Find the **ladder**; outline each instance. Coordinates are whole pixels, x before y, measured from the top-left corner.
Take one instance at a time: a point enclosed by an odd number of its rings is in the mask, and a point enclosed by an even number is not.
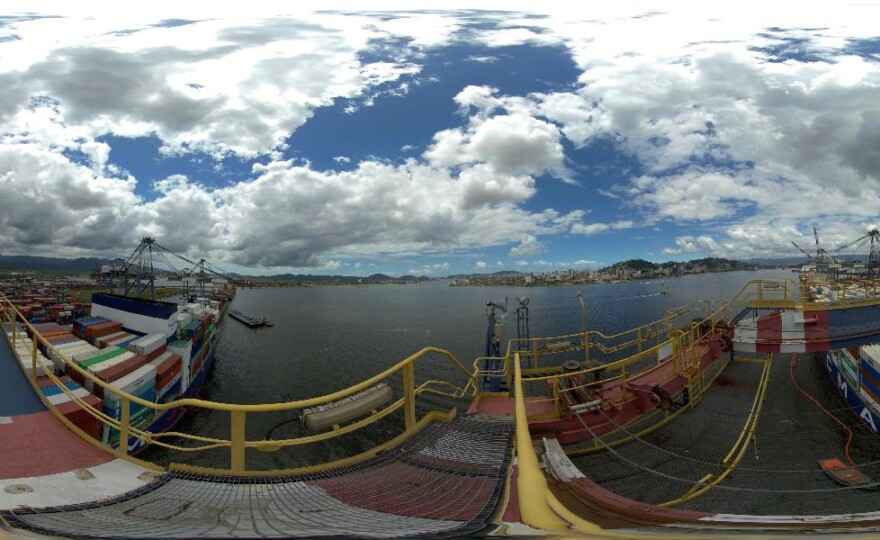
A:
[[[687,382],[687,387],[689,395],[689,406],[694,407],[702,400],[702,396],[704,389],[703,373],[699,370],[700,364],[699,360],[700,356],[693,347],[691,350],[684,353],[685,364],[683,370],[683,374]]]

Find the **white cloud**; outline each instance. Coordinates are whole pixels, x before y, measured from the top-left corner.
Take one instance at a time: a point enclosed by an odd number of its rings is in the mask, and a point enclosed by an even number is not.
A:
[[[55,100],[58,122],[91,140],[107,132],[130,137],[156,134],[171,153],[199,150],[221,154],[231,152],[247,157],[269,153],[309,118],[316,107],[331,104],[334,99],[359,96],[375,86],[417,73],[421,67],[409,62],[375,62],[361,65],[357,55],[373,40],[388,35],[364,18],[315,13],[301,19],[196,19],[190,24],[174,27],[154,26],[162,18],[127,23],[107,17],[90,18],[76,15],[66,19],[23,18],[12,22],[5,28],[22,39],[0,42],[0,52],[6,60],[0,70],[0,79],[14,75],[15,85],[3,83],[8,88],[0,114],[0,130],[7,133],[19,132],[16,119],[4,111],[23,110],[31,96],[46,95]]]
[[[218,5],[207,21],[202,10],[176,5],[176,12],[191,12],[193,23],[172,28],[155,24],[169,15],[153,5],[118,7],[76,3],[51,8],[68,18],[9,18],[3,32],[20,38],[0,42],[2,101],[0,105],[0,247],[4,252],[85,253],[130,246],[141,234],[169,235],[178,247],[251,265],[333,265],[356,257],[450,253],[521,242],[510,251],[517,264],[544,251],[538,237],[597,234],[673,222],[683,230],[706,229],[665,241],[667,253],[717,252],[739,257],[795,253],[790,240],[809,245],[814,224],[829,247],[846,244],[875,222],[880,201],[880,63],[853,54],[859,40],[876,38],[874,7],[865,5],[746,9],[730,4],[671,4],[646,17],[646,4],[573,7],[522,5],[523,13],[484,13],[480,32],[474,32],[474,12],[410,11],[398,13],[312,12],[308,6],[285,7],[247,6],[252,18]],[[526,95],[506,95],[496,88],[463,79],[453,104],[463,115],[459,126],[437,132],[420,157],[368,159],[347,172],[317,171],[304,161],[287,161],[287,140],[321,108],[351,100],[353,110],[410,91],[431,48],[470,38],[493,47],[517,45],[566,47],[578,68],[578,81]],[[158,136],[163,157],[203,151],[216,155],[267,156],[248,179],[214,190],[174,170],[155,183],[147,203],[135,193],[137,179],[109,165],[116,151],[107,135],[122,137]],[[571,182],[563,138],[579,149],[601,140],[633,165],[603,177],[602,164],[587,164],[601,181],[593,190],[620,206],[618,217],[603,212],[603,222],[582,223],[597,201],[586,196],[565,214],[550,209],[539,176],[548,173]],[[500,61],[509,52],[498,49],[468,62]],[[786,58],[769,58],[785,48],[789,39],[800,49]],[[403,145],[401,154],[426,147],[422,140]],[[6,13],[37,10],[27,3]]]
[[[420,276],[441,274],[450,271],[451,265],[447,262],[442,263],[427,264],[419,268],[410,268],[407,272],[407,274]]]
[[[541,253],[544,251],[544,247],[542,243],[538,241],[536,237],[532,235],[526,235],[521,239],[519,244],[510,250],[509,256],[513,258],[536,255]]]
[[[470,56],[465,59],[470,62],[485,63],[493,63],[498,61],[498,57],[494,56]]]
[[[551,35],[538,33],[532,30],[524,28],[510,28],[508,29],[494,30],[477,33],[477,39],[482,42],[492,47],[503,47],[527,43],[544,44],[560,44],[560,38]]]
[[[436,166],[455,166],[471,163],[484,163],[500,174],[515,175],[538,175],[548,171],[565,178],[560,130],[554,125],[531,115],[532,107],[528,102],[518,98],[500,98],[496,96],[497,89],[483,86],[467,86],[454,98],[464,113],[470,114],[467,129],[448,129],[435,134],[433,144],[424,152],[424,158]]]
[[[611,230],[616,230],[629,229],[636,226],[635,222],[631,220],[622,220],[612,223],[596,223],[588,224],[576,223],[572,224],[570,231],[572,234],[591,235]]]
[[[332,159],[336,162],[343,164],[347,164],[351,162],[350,158],[346,156],[337,156]]]
[[[706,235],[698,236],[700,237],[686,236],[676,237],[675,242],[678,247],[674,248],[668,247],[663,249],[661,253],[668,254],[694,253],[703,252],[714,257],[721,256],[722,247],[710,236]]]
[[[484,269],[489,265],[484,261],[478,261],[475,263],[475,267],[479,269]]]

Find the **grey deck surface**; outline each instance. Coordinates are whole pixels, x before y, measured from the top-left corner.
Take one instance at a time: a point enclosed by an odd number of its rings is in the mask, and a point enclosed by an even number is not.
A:
[[[11,327],[5,322],[2,326],[3,334],[0,338],[0,417],[34,413],[47,410],[34,391],[26,377],[7,339],[5,332]]]
[[[168,472],[159,482],[119,498],[95,504],[49,509],[7,512],[4,516],[13,526],[51,535],[78,538],[167,538],[400,537],[469,536],[489,526],[501,500],[512,447],[512,423],[476,416],[460,416],[451,422],[432,424],[397,448],[361,464],[325,473],[281,478],[246,479],[207,477]]]
[[[789,371],[789,355],[774,355],[769,384],[755,438],[741,462],[719,486],[674,508],[716,513],[762,515],[836,515],[880,510],[877,490],[847,488],[836,483],[819,468],[817,460],[834,457],[842,458],[848,434],[800,393],[792,382]],[[586,475],[607,489],[639,501],[655,504],[674,499],[684,493],[706,473],[718,474],[723,471],[722,460],[739,435],[753,401],[760,375],[760,365],[732,362],[708,391],[703,402],[671,423],[635,441],[616,447],[613,452],[601,452],[573,460]],[[862,425],[837,394],[819,358],[801,354],[801,361],[793,368],[798,384],[853,430],[854,438],[850,450],[852,457],[875,484],[880,478],[880,441]]]

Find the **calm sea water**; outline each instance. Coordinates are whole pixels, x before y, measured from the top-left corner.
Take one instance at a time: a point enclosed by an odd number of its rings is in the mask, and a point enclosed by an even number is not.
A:
[[[445,280],[421,284],[255,289],[239,289],[231,307],[256,315],[264,315],[274,322],[274,328],[251,329],[229,318],[225,321],[213,371],[202,390],[201,397],[213,401],[242,404],[283,402],[323,395],[350,386],[380,372],[428,345],[449,350],[469,368],[475,358],[484,354],[486,327],[486,301],[508,299],[510,309],[505,319],[507,338],[516,336],[515,298],[529,296],[531,336],[571,334],[580,331],[580,305],[576,297],[578,290],[584,295],[586,328],[611,334],[663,318],[665,306],[676,307],[694,300],[718,300],[735,295],[751,279],[796,279],[791,271],[769,270],[684,276],[665,280],[670,293],[664,296],[660,280],[552,287],[450,287]],[[208,436],[227,436],[229,421],[227,415],[195,410],[182,422],[182,430]],[[279,419],[249,418],[248,436],[259,438]],[[145,457],[159,461],[180,461],[210,465],[190,456],[179,457],[164,450],[154,450]],[[442,378],[454,370],[446,362],[426,363],[427,375]],[[282,460],[274,465],[291,466]]]

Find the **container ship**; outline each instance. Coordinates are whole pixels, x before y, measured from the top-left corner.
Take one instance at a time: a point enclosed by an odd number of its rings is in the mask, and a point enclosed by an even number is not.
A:
[[[118,394],[109,393],[69,365],[59,354],[64,355],[84,371],[126,393],[150,402],[163,403],[196,396],[212,365],[223,319],[228,307],[229,294],[219,294],[179,304],[129,297],[108,293],[94,293],[91,304],[55,304],[52,298],[40,297],[32,294],[12,299],[29,318],[33,328],[52,346],[53,350],[40,341],[35,345],[31,331],[19,326],[7,329],[16,352],[26,371],[35,370],[36,384],[44,396],[70,421],[89,435],[111,447],[119,447],[119,431],[103,423],[82,406],[90,406],[117,420],[122,416],[122,404]],[[131,402],[130,427],[155,433],[167,431],[177,423],[186,411],[183,407],[159,411]],[[132,437],[128,443],[128,454],[138,453],[148,445],[144,440]],[[49,372],[56,374],[56,382],[49,376]],[[52,322],[40,322],[47,319],[56,319]]]
[[[854,413],[874,434],[880,435],[880,342],[858,347],[831,350],[824,354],[825,366],[837,391]]]

